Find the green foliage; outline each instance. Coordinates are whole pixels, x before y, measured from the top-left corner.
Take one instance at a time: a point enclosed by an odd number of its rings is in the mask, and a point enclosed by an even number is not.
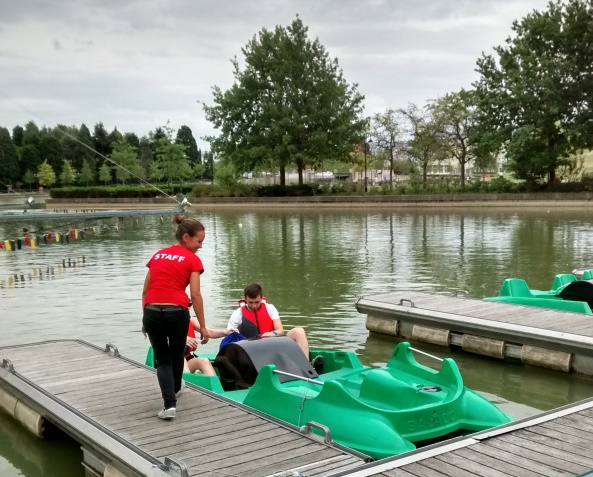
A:
[[[22,182],[28,186],[30,188],[32,184],[36,182],[36,178],[34,173],[29,169],[28,168],[23,176],[22,181]]]
[[[105,184],[111,183],[113,179],[112,176],[112,167],[109,166],[107,162],[106,162],[100,167],[99,172],[99,181],[104,183]]]
[[[165,179],[169,185],[174,180],[181,180],[190,178],[192,175],[192,170],[185,153],[186,146],[182,144],[176,144],[171,141],[172,131],[169,127],[164,127],[165,137],[159,138],[156,142],[156,158],[152,166],[152,178],[159,180]]]
[[[51,187],[56,181],[56,175],[51,165],[50,165],[46,159],[38,168],[38,175],[37,173],[39,184],[44,186]]]
[[[57,136],[53,134],[47,134],[42,137],[39,142],[39,150],[41,159],[49,164],[54,172],[59,175],[61,171],[64,161],[64,156],[62,146]],[[25,139],[28,137],[25,134]]]
[[[12,138],[13,142],[17,148],[19,148],[23,146],[23,142],[24,130],[20,125],[18,125],[13,128],[12,134]]]
[[[116,180],[121,182],[123,184],[131,178],[137,179],[143,176],[144,172],[137,155],[136,148],[127,143],[124,139],[119,139],[113,145],[113,151],[110,158],[111,162],[114,166]]]
[[[59,177],[61,184],[65,186],[72,184],[76,181],[76,172],[69,162],[65,162]]]
[[[175,143],[185,146],[185,151],[187,159],[192,166],[194,167],[201,162],[200,156],[195,139],[191,130],[188,126],[184,125],[179,128],[176,135]]]
[[[465,171],[466,165],[473,161],[481,161],[478,165],[483,165],[487,162],[486,155],[478,146],[475,139],[478,129],[477,97],[475,91],[462,89],[458,92],[448,94],[431,103],[430,107],[434,122],[438,125],[439,147],[445,157],[456,160],[459,164],[462,190],[465,186]]]
[[[6,184],[14,182],[20,179],[21,173],[19,165],[19,158],[17,149],[13,142],[8,129],[0,127],[0,180]]]
[[[565,158],[583,148],[593,146],[593,115],[591,111],[590,93],[593,89],[593,78],[589,71],[593,60],[593,49],[589,48],[593,40],[593,4],[587,0],[549,2],[547,11],[534,11],[520,21],[513,24],[514,35],[507,40],[506,45],[495,48],[495,55],[484,55],[478,61],[478,71],[481,77],[476,86],[479,97],[482,123],[480,141],[490,151],[504,150],[509,160],[508,168],[519,178],[534,186],[544,178],[552,185],[558,168],[565,164]]]
[[[253,171],[258,164],[273,164],[275,169],[280,171],[281,184],[285,184],[285,171],[290,166],[297,168],[300,183],[305,166],[318,164],[321,159],[347,160],[354,145],[362,140],[365,123],[361,118],[363,96],[358,93],[356,87],[347,85],[336,59],[332,60],[319,40],[311,41],[301,20],[297,17],[289,27],[277,27],[272,32],[264,29],[242,49],[245,56],[245,67],[242,71],[237,60],[233,61],[235,82],[226,92],[214,86],[214,106],[204,106],[207,119],[220,131],[220,136],[208,138],[213,151],[229,159],[238,171]]]
[[[94,181],[94,173],[93,169],[90,164],[90,161],[85,161],[82,167],[78,177],[78,182],[87,186]]]
[[[215,175],[214,179],[216,184],[223,188],[231,188],[237,184],[240,176],[236,171],[232,164],[223,164],[216,168]]]

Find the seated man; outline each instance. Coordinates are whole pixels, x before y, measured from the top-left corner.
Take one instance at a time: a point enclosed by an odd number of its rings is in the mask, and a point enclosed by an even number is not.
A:
[[[263,295],[263,291],[261,286],[257,284],[251,284],[244,288],[244,300],[241,301],[241,306],[232,313],[227,326],[227,332],[231,332],[236,330],[247,339],[259,336],[266,338],[284,335],[284,329],[278,311],[274,305],[267,303]],[[286,336],[294,340],[304,353],[307,359],[309,359],[309,346],[305,331],[302,327],[295,327],[286,333]],[[323,369],[323,356],[317,356],[310,362],[318,374]],[[211,333],[216,330],[209,330]],[[216,336],[211,334],[212,337]]]

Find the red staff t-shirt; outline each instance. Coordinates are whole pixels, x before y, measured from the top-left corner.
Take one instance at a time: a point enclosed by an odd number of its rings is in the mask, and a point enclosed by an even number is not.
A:
[[[201,274],[204,270],[203,265],[199,257],[181,245],[173,245],[173,246],[157,251],[146,265],[150,271],[150,284],[146,295],[144,304],[155,303],[168,303],[188,307],[188,298],[185,291],[189,283],[190,277],[192,272],[197,272]]]

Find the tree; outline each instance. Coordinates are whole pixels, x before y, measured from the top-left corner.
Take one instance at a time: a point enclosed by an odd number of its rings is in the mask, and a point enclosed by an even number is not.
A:
[[[20,125],[18,125],[13,128],[12,134],[12,138],[13,142],[17,148],[19,148],[23,146],[23,142],[24,130]]]
[[[436,161],[443,156],[442,144],[440,136],[441,127],[432,116],[429,108],[420,109],[416,104],[410,104],[408,108],[399,110],[407,118],[411,128],[411,133],[412,137],[408,144],[410,153],[420,165],[422,173],[422,182],[426,186],[428,168]]]
[[[73,126],[58,125],[56,131],[59,135],[62,147],[64,159],[72,165],[78,171],[81,167],[85,160],[94,160],[94,154],[92,151],[93,145],[89,130],[83,123],[80,128]]]
[[[102,165],[105,157],[107,157],[112,151],[111,142],[110,144],[109,136],[102,122],[98,122],[94,127],[92,139],[93,147],[101,156],[97,156],[97,162]]]
[[[19,158],[17,148],[13,142],[8,129],[0,127],[0,180],[7,184],[11,183],[20,179],[21,173],[19,165]]]
[[[41,138],[39,129],[33,121],[29,121],[25,126],[22,143],[23,146],[30,144],[39,149],[40,143]]]
[[[152,177],[152,172],[153,156],[150,139],[144,135],[140,140],[139,145],[138,152],[139,160],[144,172],[142,177]]]
[[[235,83],[224,92],[217,85],[213,89],[213,106],[204,105],[205,116],[220,132],[220,136],[207,138],[213,152],[229,159],[238,171],[253,170],[257,164],[274,162],[280,172],[280,183],[285,184],[286,167],[296,167],[302,184],[304,166],[319,164],[324,158],[347,161],[355,145],[363,140],[366,122],[361,117],[363,96],[358,93],[356,85],[347,85],[336,58],[332,60],[318,39],[311,41],[301,20],[297,17],[288,28],[277,27],[272,32],[264,29],[242,49],[245,59],[245,68],[241,71],[238,60],[233,61]]]
[[[140,146],[140,140],[136,134],[132,132],[128,132],[123,135],[123,139],[124,139],[126,143],[138,150]]]
[[[41,158],[39,153],[39,149],[32,144],[28,144],[20,148],[20,158],[21,170],[25,169],[26,170],[36,171],[41,163]]]
[[[533,184],[547,177],[548,183],[553,183],[558,167],[568,164],[570,155],[593,146],[593,76],[590,71],[593,60],[593,4],[587,0],[569,0],[549,3],[546,12],[534,11],[519,21],[514,22],[512,28],[514,35],[508,38],[505,46],[494,47],[495,55],[484,55],[478,60],[477,69],[481,76],[475,85],[479,100],[481,125],[478,137],[481,147],[490,152],[505,151],[509,161],[506,166],[519,178]]]
[[[440,129],[441,146],[446,156],[457,161],[460,166],[460,176],[461,188],[465,189],[465,169],[470,162],[481,157],[481,152],[475,140],[478,129],[478,114],[476,108],[477,99],[475,91],[463,89],[456,93],[450,93],[432,102],[430,108],[434,120]]]
[[[203,155],[203,160],[205,167],[204,178],[213,182],[214,178],[214,155],[212,151],[206,151]]]
[[[107,161],[102,164],[99,170],[99,180],[105,184],[105,185],[113,181],[112,174],[112,168],[108,165]]]
[[[390,190],[393,190],[393,180],[394,162],[397,156],[402,153],[404,147],[403,136],[403,119],[400,113],[389,108],[385,113],[378,113],[371,119],[371,129],[376,149],[384,151],[386,157],[389,162],[390,180]]]
[[[196,141],[190,128],[186,125],[182,125],[177,132],[177,135],[175,141],[176,144],[181,144],[185,146],[185,151],[187,159],[192,167],[201,162],[201,158],[197,146]]]
[[[62,168],[62,172],[60,174],[60,183],[65,186],[72,184],[76,181],[76,172],[69,162],[65,162]]]
[[[122,138],[114,143],[110,161],[115,165],[115,172],[116,180],[120,181],[125,185],[125,181],[133,177],[137,179],[142,178],[143,170],[138,159],[136,149],[130,145]]]
[[[78,182],[87,186],[94,181],[94,173],[93,169],[90,164],[90,161],[85,161],[82,167],[78,177]]]
[[[122,139],[123,137],[121,133],[117,130],[116,126],[113,131],[108,135],[108,140],[111,148],[113,148],[116,142]]]
[[[59,175],[64,161],[64,156],[62,146],[59,139],[56,136],[57,133],[45,134],[40,141],[39,146],[39,150],[42,161],[46,162],[51,166],[53,171]]]
[[[185,146],[181,144],[176,144],[172,142],[172,138],[173,130],[166,125],[163,129],[165,136],[157,140],[156,146],[156,158],[152,166],[152,178],[159,180],[166,179],[169,186],[172,181],[176,179],[180,180],[189,178],[192,174],[192,169],[186,157],[185,150]]]
[[[36,182],[36,178],[34,173],[29,169],[28,168],[22,178],[22,182],[28,186],[30,188],[33,183]]]
[[[39,167],[38,172],[38,178],[39,184],[45,186],[49,187],[53,185],[56,181],[56,175],[51,165],[50,165],[46,159]]]

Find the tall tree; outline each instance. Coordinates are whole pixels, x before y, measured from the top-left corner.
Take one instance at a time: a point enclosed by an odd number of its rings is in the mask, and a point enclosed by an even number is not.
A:
[[[29,169],[27,169],[22,178],[22,182],[25,184],[30,188],[31,188],[32,184],[36,182],[36,178],[34,173]]]
[[[13,128],[12,134],[12,138],[13,142],[17,148],[19,148],[23,146],[23,142],[24,130],[22,126],[18,125]]]
[[[201,160],[197,146],[197,144],[191,129],[187,125],[182,125],[177,132],[177,135],[175,141],[176,144],[181,144],[185,146],[185,151],[187,159],[192,167],[199,163]]]
[[[152,177],[153,154],[150,139],[144,135],[140,140],[139,144],[138,153],[140,163],[144,171],[143,178]]]
[[[19,164],[19,158],[17,148],[13,142],[9,130],[0,126],[0,179],[4,184],[9,184],[20,179],[21,175]]]
[[[593,76],[590,71],[593,60],[593,4],[588,0],[551,1],[546,12],[534,11],[512,25],[513,35],[507,39],[506,45],[495,47],[495,55],[483,55],[478,61],[477,70],[481,76],[475,86],[478,93],[482,127],[479,132],[479,141],[484,148],[491,151],[504,150],[508,158],[507,167],[519,178],[535,184],[546,177],[549,183],[554,181],[557,169],[569,162],[569,156],[585,148],[593,147]]]
[[[165,179],[170,186],[171,181],[186,179],[192,176],[193,171],[185,155],[185,146],[181,144],[176,144],[172,142],[172,131],[169,127],[165,127],[164,130],[166,134],[165,138],[160,138],[157,143],[156,158],[152,167],[152,177],[158,180]]]
[[[21,170],[27,170],[36,171],[41,163],[41,158],[38,147],[37,147],[32,144],[27,144],[20,148],[20,158]]]
[[[113,149],[113,148],[117,142],[123,138],[122,134],[118,131],[117,127],[114,127],[114,130],[108,135],[108,139],[111,149]]]
[[[112,150],[111,144],[109,139],[109,135],[106,130],[102,122],[98,122],[94,127],[92,139],[93,146],[96,151],[101,155],[97,157],[97,163],[102,165],[104,158],[111,154]]]
[[[140,140],[137,135],[133,132],[128,132],[123,135],[123,138],[127,144],[133,147],[138,151],[138,150],[140,146]]]
[[[38,180],[40,185],[51,187],[56,181],[56,176],[55,172],[46,159],[39,167],[38,172]]]
[[[116,180],[124,183],[131,178],[138,180],[143,177],[143,169],[141,166],[137,155],[136,148],[130,145],[122,138],[114,144],[111,160],[115,165],[115,172]]]
[[[99,181],[103,182],[105,185],[112,182],[113,178],[112,177],[112,168],[108,163],[108,161],[105,161],[99,170]]]
[[[66,186],[72,184],[76,181],[76,172],[74,168],[69,163],[65,161],[61,172],[59,177],[61,185]]]
[[[78,182],[87,186],[94,181],[94,172],[92,167],[89,161],[85,161],[82,167],[78,177]]]
[[[345,80],[337,59],[331,59],[319,40],[310,40],[304,23],[297,17],[288,28],[277,27],[272,32],[264,29],[242,49],[245,59],[245,67],[242,71],[237,60],[233,60],[235,81],[229,90],[223,91],[216,85],[213,89],[213,106],[204,105],[206,117],[220,132],[220,136],[208,138],[213,151],[231,160],[238,171],[254,170],[256,164],[273,160],[280,171],[280,183],[285,184],[286,167],[296,167],[302,184],[304,166],[317,164],[324,159],[347,160],[355,145],[363,140],[365,121],[361,118],[363,96],[358,93],[356,84],[350,86]]]
[[[388,109],[383,113],[378,113],[374,115],[371,121],[371,130],[376,149],[384,152],[389,163],[390,179],[390,190],[393,190],[393,180],[394,162],[398,156],[402,155],[404,149],[403,132],[404,134],[403,123],[403,117],[401,113],[392,109]]]
[[[64,156],[62,146],[60,141],[56,135],[57,133],[44,135],[40,142],[39,148],[41,159],[49,164],[58,176],[61,172],[64,160]]]
[[[410,104],[407,108],[400,110],[407,119],[410,125],[411,138],[408,144],[411,156],[414,157],[419,164],[422,172],[422,180],[424,185],[426,185],[428,168],[436,161],[444,157],[440,132],[442,128],[432,116],[430,108],[421,109],[416,104]]]
[[[41,139],[39,128],[37,126],[33,121],[29,121],[25,126],[23,134],[23,139],[22,146],[29,144],[33,145],[34,147],[39,148],[40,139]]]
[[[463,89],[456,93],[450,93],[432,102],[430,107],[434,120],[440,127],[441,146],[446,156],[457,161],[460,167],[460,174],[461,188],[465,189],[465,177],[466,167],[471,161],[475,161],[481,158],[481,151],[475,140],[479,125],[478,114],[476,108],[476,91]]]

